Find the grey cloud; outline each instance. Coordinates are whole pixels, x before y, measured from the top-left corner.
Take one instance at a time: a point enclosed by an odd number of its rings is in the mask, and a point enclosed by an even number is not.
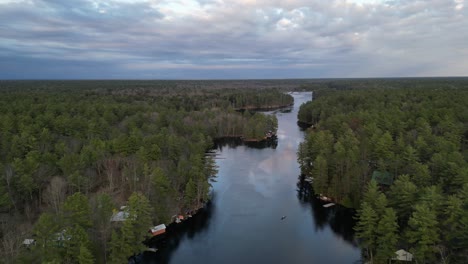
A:
[[[12,3],[0,4],[0,55],[4,60],[0,65],[0,78],[11,78],[18,75],[16,71],[26,62],[21,78],[36,78],[41,72],[49,78],[96,78],[92,65],[99,67],[103,79],[118,75],[122,78],[241,78],[279,77],[283,78],[302,77],[351,77],[447,75],[458,75],[467,74],[468,66],[463,63],[467,58],[467,7],[457,8],[457,2],[445,0],[413,1],[384,1],[368,4],[355,4],[351,1],[309,1],[303,0],[275,1],[234,1],[198,0],[193,2],[195,9],[174,11],[169,1],[141,1],[133,3],[118,1],[85,1],[38,0],[27,3]],[[42,64],[40,72],[34,72],[30,65]]]

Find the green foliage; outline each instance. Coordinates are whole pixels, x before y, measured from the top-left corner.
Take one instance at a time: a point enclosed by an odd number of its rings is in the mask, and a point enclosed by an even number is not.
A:
[[[130,251],[129,253],[127,249],[126,251],[123,238],[118,232],[114,230],[112,234],[110,242],[110,246],[109,259],[110,263],[128,263],[127,259],[130,255]]]
[[[361,245],[368,250],[371,261],[376,245],[376,237],[378,218],[377,214],[367,202],[363,202],[359,211],[356,225],[354,228],[356,232],[356,237],[361,239]]]
[[[91,252],[90,252],[88,248],[83,245],[80,248],[80,252],[78,256],[78,263],[81,264],[90,264],[95,263],[94,260],[94,258]]]
[[[146,239],[148,232],[152,225],[151,214],[152,216],[152,208],[147,198],[142,193],[134,193],[129,197],[128,205],[125,210],[128,214],[128,218],[123,222],[122,226],[118,232],[112,232],[110,244],[110,261],[113,263],[123,263],[131,256],[137,254],[142,251],[145,247],[142,242]]]
[[[186,185],[185,191],[185,195],[187,203],[187,206],[190,207],[196,200],[197,196],[197,192],[196,187],[194,182],[191,177]]]
[[[80,226],[73,226],[75,227],[68,228],[64,230],[66,232],[62,232],[63,236],[63,249],[64,253],[62,257],[67,263],[75,262],[76,260],[80,261],[80,257],[83,252],[83,248],[86,248],[88,252],[86,253],[90,254],[90,249],[89,251],[90,243],[88,233]]]
[[[467,206],[468,190],[468,158],[466,150],[468,139],[468,104],[468,91],[465,80],[443,79],[431,80],[344,80],[329,82],[314,88],[314,100],[301,106],[298,116],[300,122],[313,125],[299,149],[298,158],[302,173],[314,177],[314,191],[331,197],[338,202],[346,205],[361,204],[358,214],[357,235],[363,238],[363,245],[371,254],[375,250],[377,262],[385,262],[397,245],[403,247],[412,246],[419,261],[434,261],[462,263],[468,255],[468,238],[465,231],[468,226]],[[400,233],[412,235],[394,239],[387,238],[389,246],[373,241],[370,235],[375,229],[369,222],[367,234],[361,218],[365,212],[365,220],[371,219],[371,211],[380,219],[388,218],[384,226],[394,228],[394,224],[398,224]],[[371,175],[375,172],[384,172],[396,177],[392,185],[371,182]],[[394,210],[397,221],[390,221],[389,209]],[[429,226],[422,225],[422,221],[426,221]],[[431,232],[425,233],[427,228],[431,228]],[[428,233],[434,240],[427,239]],[[377,226],[382,229],[380,221]]]
[[[389,196],[391,206],[396,210],[400,220],[403,222],[406,222],[411,214],[413,205],[417,197],[418,191],[417,186],[411,182],[409,175],[400,175],[397,179],[392,186],[388,194]]]
[[[65,225],[71,227],[78,226],[85,229],[91,227],[92,223],[91,218],[91,209],[89,205],[88,198],[84,195],[78,192],[68,197],[67,198],[64,203],[63,208],[63,218]]]
[[[432,261],[435,259],[436,245],[440,241],[439,232],[440,232],[435,212],[429,208],[426,204],[419,204],[415,206],[415,210],[408,222],[409,229],[406,235],[410,243],[412,243],[412,250],[416,259],[420,261]]]
[[[44,202],[54,206],[55,215],[59,228],[52,235],[63,231],[69,235],[81,226],[96,250],[90,251],[97,262],[106,261],[106,256],[97,252],[108,251],[108,244],[111,237],[110,215],[116,201],[126,200],[135,192],[139,192],[152,202],[155,210],[148,210],[149,217],[159,223],[169,223],[172,215],[200,208],[209,198],[209,178],[216,174],[215,162],[209,157],[205,157],[205,153],[213,144],[213,139],[224,137],[241,137],[254,140],[263,140],[269,131],[277,132],[277,118],[273,115],[243,113],[239,110],[272,109],[293,104],[293,97],[276,88],[278,82],[249,82],[247,89],[242,88],[248,83],[218,82],[204,82],[128,81],[0,81],[0,172],[4,180],[0,181],[0,210],[9,212],[13,215],[28,215],[26,221],[34,221],[40,213],[49,211]],[[88,254],[79,243],[70,247],[69,253],[62,247],[48,247],[54,254],[68,260],[82,253],[83,260],[88,259]],[[128,227],[129,233],[117,232],[119,236],[125,235],[126,240],[142,240],[141,232],[146,232],[150,225],[145,219],[144,228],[135,223]],[[58,177],[64,181],[59,187],[52,179]],[[42,261],[54,261],[54,256]],[[132,248],[130,253],[137,252],[137,248]],[[252,85],[261,88],[252,90]],[[110,196],[99,196],[107,192]],[[44,224],[38,222],[38,228]]]
[[[56,246],[56,242],[57,234],[60,230],[60,226],[58,220],[54,215],[47,213],[43,213],[39,218],[34,227],[33,232],[36,238],[37,244],[36,250],[38,250],[40,255],[41,261],[45,262],[50,261],[58,257],[58,250]]]
[[[379,221],[377,226],[376,235],[377,236],[376,243],[376,261],[379,263],[387,263],[387,260],[395,256],[395,252],[397,249],[397,245],[399,238],[398,231],[397,217],[395,211],[391,208],[386,208],[384,213],[382,217]]]

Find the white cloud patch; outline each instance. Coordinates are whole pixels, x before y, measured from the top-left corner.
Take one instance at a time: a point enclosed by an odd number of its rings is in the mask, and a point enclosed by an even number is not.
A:
[[[328,1],[292,0],[244,0],[238,1],[216,0],[80,0],[69,1],[57,0],[28,0],[20,1],[0,0],[0,78],[17,75],[9,65],[23,62],[48,67],[47,60],[52,64],[60,58],[64,64],[52,71],[58,78],[63,78],[61,74],[70,73],[74,63],[86,61],[109,67],[105,74],[117,75],[126,78],[142,75],[146,76],[183,78],[188,75],[203,78],[213,77],[214,73],[221,75],[217,77],[257,77],[245,74],[259,73],[259,77],[364,77],[448,75],[466,75],[468,55],[467,12],[464,0],[332,0]],[[83,66],[79,76],[87,76],[87,68]]]

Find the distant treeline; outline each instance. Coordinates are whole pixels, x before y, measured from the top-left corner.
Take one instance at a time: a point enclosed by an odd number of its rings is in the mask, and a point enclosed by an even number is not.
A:
[[[253,89],[181,88],[171,82],[143,81],[1,81],[0,93],[0,231],[2,259],[28,263],[91,263],[96,262],[121,263],[141,250],[149,227],[155,224],[172,222],[172,216],[199,209],[209,198],[209,178],[217,174],[214,160],[204,153],[212,147],[214,138],[232,136],[262,140],[269,131],[277,131],[276,116],[235,111],[239,109],[275,107],[292,104],[293,98],[276,89]],[[122,205],[126,205],[127,220],[122,224],[113,224],[108,220]],[[36,245],[28,248],[22,244],[25,238],[34,238]]]
[[[298,157],[303,173],[313,178],[313,187],[316,193],[328,196],[348,207],[359,208],[356,230],[368,258],[375,263],[387,263],[397,249],[403,248],[413,253],[418,263],[465,263],[468,256],[468,83],[465,79],[435,79],[436,85],[431,79],[404,81],[381,81],[374,84],[366,80],[367,85],[361,88],[355,82],[348,90],[346,84],[337,89],[318,89],[318,98],[314,95],[315,100],[302,106],[298,115],[299,121],[312,125],[304,142],[300,145]]]

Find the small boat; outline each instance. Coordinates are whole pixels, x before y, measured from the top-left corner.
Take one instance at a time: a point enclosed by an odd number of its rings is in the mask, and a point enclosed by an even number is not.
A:
[[[335,205],[334,203],[330,203],[323,205],[324,208],[328,208]]]
[[[157,236],[162,234],[165,233],[166,229],[166,228],[165,224],[161,224],[156,226],[155,226],[151,228],[149,232],[154,236]]]
[[[310,183],[314,182],[313,181],[313,178],[309,177],[308,177],[303,180]]]
[[[320,201],[321,200],[327,202],[331,202],[332,200],[332,199],[321,194],[319,196]]]
[[[159,250],[156,248],[149,247],[145,249],[145,251],[152,252],[156,252]]]

